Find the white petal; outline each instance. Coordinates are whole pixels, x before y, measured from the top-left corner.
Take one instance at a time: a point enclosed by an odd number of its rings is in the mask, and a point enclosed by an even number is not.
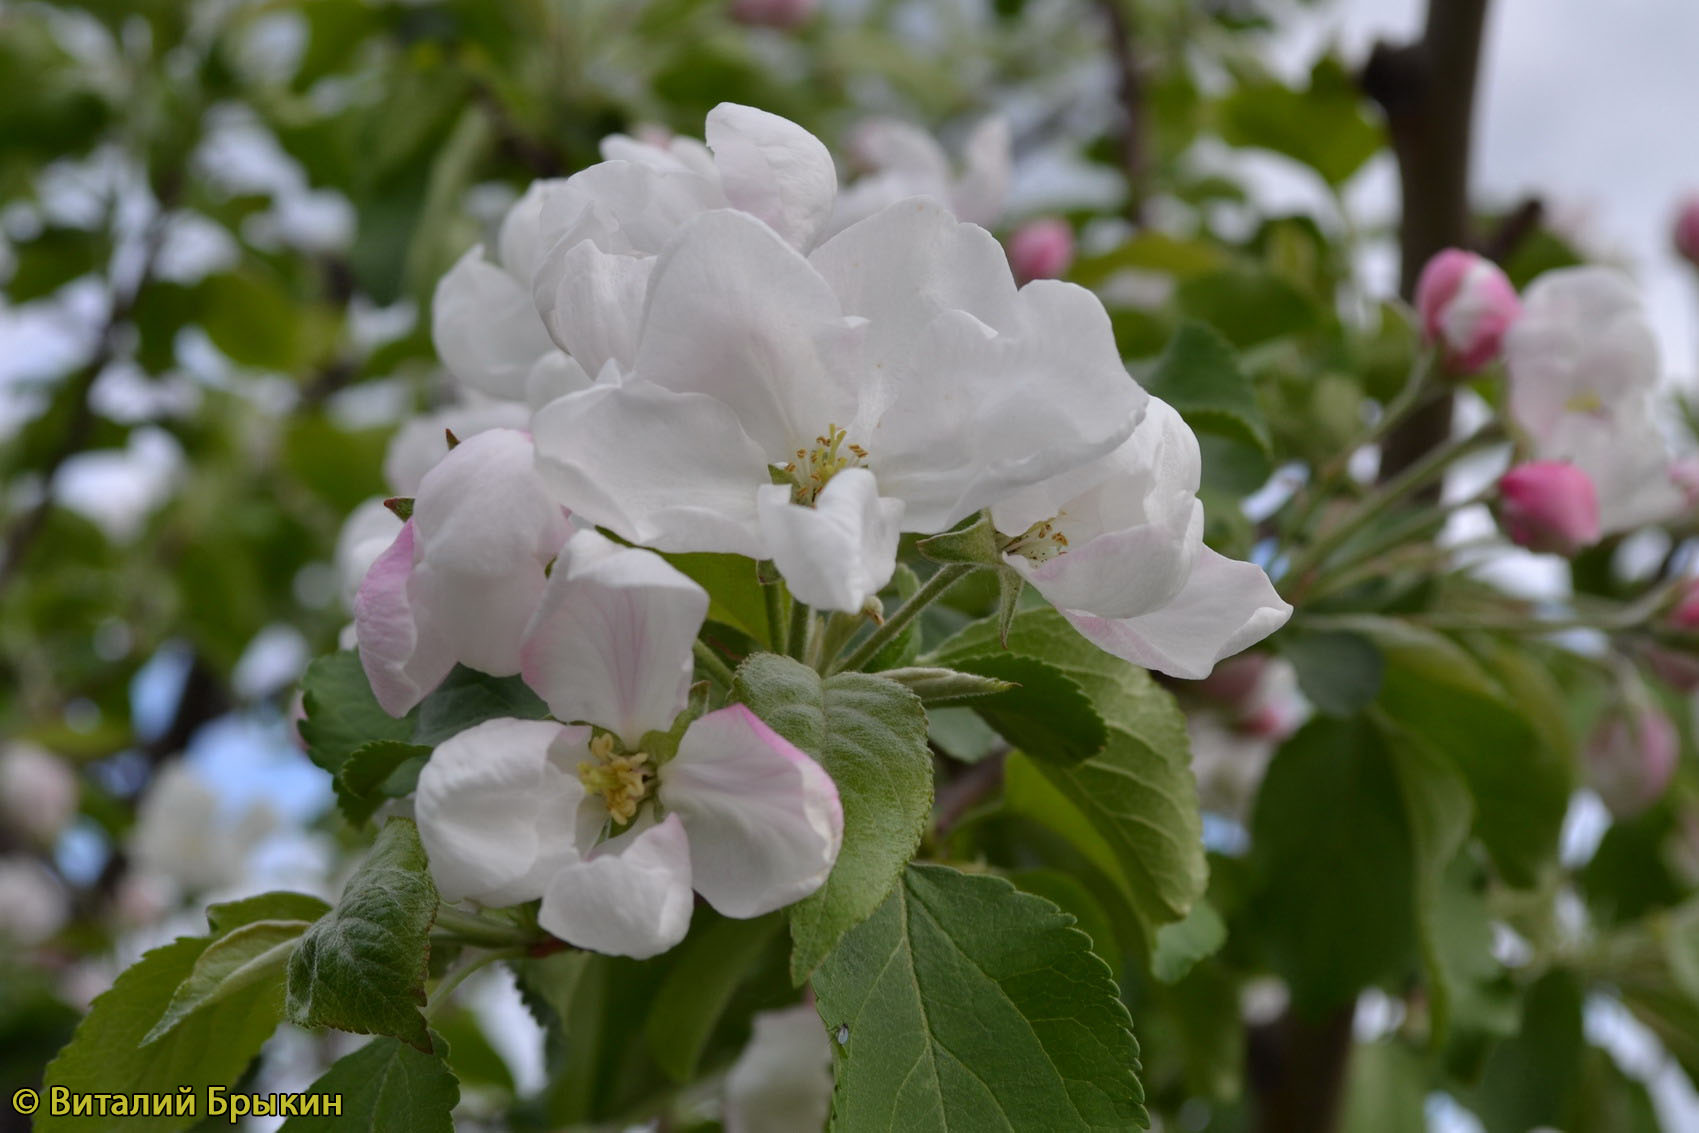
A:
[[[762,110],[731,103],[720,103],[707,116],[705,138],[713,156],[727,200],[734,207],[758,216],[796,248],[811,247],[830,218],[838,187],[832,158],[821,141],[793,122]]]
[[[758,489],[761,529],[771,558],[796,598],[819,609],[856,613],[889,582],[894,571],[903,507],[901,501],[882,498],[872,472],[856,467],[836,474],[817,498],[814,508],[791,503],[790,487],[769,484]]]
[[[787,1009],[761,1012],[753,1017],[752,1037],[726,1076],[725,1133],[800,1133],[824,1129],[829,1112],[833,1087],[831,1042],[815,1006],[804,1004]]]
[[[533,422],[538,471],[556,495],[580,516],[629,540],[666,551],[717,551],[765,559],[756,515],[756,488],[770,482],[766,458],[744,432],[731,408],[708,396],[674,393],[641,380],[599,380],[592,388],[564,397],[538,411]]]
[[[589,240],[570,246],[559,244],[545,257],[532,285],[536,306],[554,342],[573,357],[587,373],[597,373],[610,358],[626,369],[633,362],[653,257],[602,252]]]
[[[565,515],[534,470],[532,441],[516,430],[494,429],[464,440],[422,479],[412,520],[417,532],[418,554],[408,592],[416,609],[426,609],[452,640],[460,662],[496,676],[518,672],[520,640],[545,583],[544,571],[572,530]]]
[[[590,375],[577,361],[557,350],[543,357],[535,363],[527,380],[525,406],[532,412],[567,394],[589,388],[593,380]]]
[[[1288,620],[1292,608],[1278,596],[1262,570],[1254,564],[1228,559],[1205,546],[1184,589],[1165,608],[1137,617],[1115,621],[1064,608],[1061,612],[1081,633],[1107,652],[1134,663],[1183,679],[1200,679],[1207,676],[1217,661],[1241,651],[1272,633]]]
[[[1175,598],[1187,584],[1203,545],[1203,504],[1192,499],[1187,523],[1170,526],[1150,522],[1071,545],[1067,551],[1039,565],[1017,555],[1004,555],[1006,561],[1039,590],[1052,605],[1114,619],[1131,617],[1159,610]]]
[[[850,425],[856,406],[855,392],[837,365],[855,338],[825,280],[770,228],[746,214],[723,209],[692,220],[660,256],[653,273],[634,375],[673,391],[709,394],[732,408],[746,433],[761,445],[768,458],[782,461],[832,424]]]
[[[1096,296],[1071,284],[1041,279],[1020,291],[1020,327],[999,334],[963,313],[946,313],[931,324],[915,347],[909,377],[865,444],[884,493],[906,501],[905,530],[938,531],[1024,487],[1079,468],[1112,451],[1128,437],[1148,397],[1122,366],[1106,314]]]
[[[446,433],[452,431],[461,441],[493,428],[524,429],[528,425],[530,414],[525,405],[507,401],[489,401],[458,405],[408,420],[393,436],[387,448],[383,467],[386,480],[393,491],[400,496],[416,496],[423,476],[446,456],[449,450]],[[559,351],[551,351],[548,357],[561,358]]]
[[[1001,117],[992,117],[981,122],[971,134],[963,151],[964,171],[951,190],[952,209],[960,220],[990,227],[1002,216],[1012,173],[1011,141],[1009,123]]]
[[[338,536],[334,556],[338,575],[341,580],[344,603],[351,609],[359,588],[374,562],[392,545],[403,523],[385,504],[382,497],[373,497],[362,502],[346,519]]]
[[[646,731],[670,729],[675,716],[686,706],[693,665],[692,649],[709,607],[707,591],[652,552],[619,546],[593,530],[574,534],[553,570],[526,636],[522,653],[524,677],[560,719],[589,722],[614,731],[629,744],[635,744]]]
[[[747,919],[787,905],[817,890],[831,871],[841,845],[843,817],[836,785],[818,763],[774,732],[743,705],[733,705],[698,718],[685,732],[676,757],[660,769],[659,798],[667,808],[682,818],[690,837],[694,886],[708,902],[725,915]]]
[[[1649,391],[1656,384],[1660,370],[1656,342],[1634,284],[1618,271],[1592,266],[1545,272],[1526,290],[1522,313],[1505,337],[1504,351],[1509,374],[1511,416],[1537,439],[1550,432],[1563,416],[1594,402],[1607,409]]]
[[[638,826],[599,846],[586,858],[567,864],[555,873],[545,892],[538,918],[540,926],[572,945],[594,951],[643,959],[665,952],[685,938],[692,913],[692,855],[683,824],[677,815],[651,826]]]
[[[487,260],[480,245],[467,252],[438,283],[432,305],[432,337],[439,357],[455,376],[472,388],[495,397],[517,401],[524,397],[526,376],[537,359],[555,349],[535,309],[529,287]]]
[[[415,527],[411,521],[403,525],[392,544],[373,562],[354,599],[355,628],[361,662],[377,702],[392,716],[403,716],[448,675],[457,660],[452,646],[426,612],[423,624],[410,595],[410,583],[416,560]]]
[[[578,857],[571,838],[571,821],[584,794],[572,758],[589,742],[589,729],[544,721],[493,719],[458,734],[436,747],[419,776],[415,814],[436,885],[446,900],[470,899],[489,906],[504,906],[538,898],[562,863]]]
[[[1591,478],[1597,495],[1601,531],[1606,534],[1619,533],[1669,519],[1687,508],[1687,499],[1669,475],[1670,454],[1647,399],[1642,397],[1604,414],[1568,414],[1558,419],[1553,429],[1535,445],[1541,458],[1572,462]]]
[[[665,171],[646,164],[610,160],[586,168],[568,179],[561,191],[550,194],[543,202],[541,224],[555,242],[569,247],[583,240],[592,240],[603,252],[656,254],[687,220],[705,211],[727,206],[717,180],[693,171]]]
[[[502,221],[497,242],[501,266],[522,287],[528,287],[544,254],[549,250],[559,233],[551,230],[545,216],[550,209],[550,203],[568,192],[566,178],[536,180],[509,209]]]

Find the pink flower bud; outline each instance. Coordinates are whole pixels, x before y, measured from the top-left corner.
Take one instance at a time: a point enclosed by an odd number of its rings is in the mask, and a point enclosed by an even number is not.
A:
[[[1066,221],[1057,217],[1042,217],[1025,223],[1012,234],[1008,242],[1008,255],[1016,280],[1022,284],[1037,279],[1057,279],[1067,271],[1074,258],[1074,238],[1072,229]]]
[[[1688,581],[1679,600],[1671,611],[1669,621],[1674,628],[1685,630],[1699,630],[1699,578]]]
[[[1447,249],[1434,256],[1425,267],[1417,283],[1416,305],[1427,340],[1440,346],[1447,367],[1460,374],[1474,373],[1498,358],[1504,334],[1522,311],[1514,286],[1497,266],[1481,256],[1457,249]]]
[[[1531,550],[1570,555],[1600,539],[1600,516],[1596,490],[1589,476],[1575,465],[1559,461],[1541,461],[1519,465],[1506,472],[1499,482],[1501,520],[1512,541]]]
[[[1685,200],[1679,209],[1673,231],[1673,240],[1675,248],[1679,255],[1694,265],[1699,267],[1699,194]]]
[[[817,0],[732,0],[730,11],[732,19],[748,26],[757,26],[788,30],[794,29],[806,22],[815,10]]]
[[[1671,781],[1679,751],[1679,738],[1674,725],[1664,713],[1645,707],[1611,713],[1595,731],[1588,744],[1586,756],[1590,784],[1617,818],[1627,818],[1639,813],[1655,802]]]

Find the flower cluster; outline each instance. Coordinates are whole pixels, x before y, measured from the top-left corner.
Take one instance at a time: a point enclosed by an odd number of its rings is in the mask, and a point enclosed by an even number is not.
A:
[[[1128,376],[1100,301],[1084,288],[1042,277],[1019,287],[1000,243],[968,216],[995,214],[992,133],[975,136],[966,181],[951,183],[936,148],[932,195],[895,194],[890,176],[840,199],[833,158],[816,138],[784,118],[728,103],[707,116],[706,141],[607,139],[602,162],[565,179],[536,183],[507,213],[493,253],[474,247],[439,284],[432,327],[440,355],[469,393],[466,403],[402,430],[387,466],[406,522],[366,508],[349,527],[341,552],[345,572],[364,572],[353,601],[360,658],[381,706],[399,716],[429,694],[457,663],[498,677],[518,674],[546,701],[554,721],[490,720],[440,745],[420,778],[416,813],[442,892],[491,906],[541,899],[541,923],[571,944],[647,956],[683,938],[694,890],[728,916],[751,917],[804,897],[825,881],[843,834],[837,791],[824,771],[739,704],[698,715],[687,707],[693,645],[707,613],[707,594],[656,553],[719,552],[770,562],[796,602],[816,610],[877,617],[903,534],[937,535],[989,513],[1004,574],[1029,582],[1085,636],[1119,658],[1190,679],[1276,630],[1291,613],[1261,570],[1204,546],[1198,442],[1182,419]],[[875,137],[913,158],[907,134],[887,128]]]

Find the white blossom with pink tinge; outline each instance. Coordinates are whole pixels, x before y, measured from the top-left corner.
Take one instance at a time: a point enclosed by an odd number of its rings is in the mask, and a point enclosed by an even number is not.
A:
[[[379,704],[392,715],[404,715],[444,679],[457,662],[498,677],[519,672],[521,639],[544,588],[545,570],[571,532],[567,512],[550,497],[534,470],[531,438],[515,429],[493,429],[464,440],[422,478],[411,517],[369,569],[354,601],[356,633],[362,665]]]
[[[1201,453],[1195,436],[1176,411],[1159,399],[1150,398],[1143,418],[1126,442],[1100,462],[1007,498],[991,507],[997,530],[1009,534],[1003,559],[1047,598],[1089,640],[1111,654],[1178,678],[1199,679],[1208,675],[1216,662],[1248,647],[1283,626],[1292,612],[1259,566],[1221,556],[1203,543],[1203,506],[1196,496],[1201,478]]]
[[[652,552],[618,546],[593,530],[575,534],[554,567],[523,646],[524,676],[560,721],[491,719],[439,745],[420,775],[415,812],[433,876],[444,898],[500,906],[541,898],[539,924],[576,947],[643,958],[672,948],[687,933],[695,890],[727,917],[752,918],[797,901],[823,885],[841,845],[843,820],[837,789],[824,769],[739,704],[707,713],[686,726],[670,759],[651,753],[687,705],[693,644],[708,610],[707,593]]]

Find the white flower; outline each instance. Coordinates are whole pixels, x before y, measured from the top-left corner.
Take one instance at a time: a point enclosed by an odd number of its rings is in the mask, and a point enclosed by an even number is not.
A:
[[[41,844],[51,843],[77,813],[80,791],[75,773],[65,761],[36,745],[20,741],[7,744],[0,751],[0,816],[8,827]]]
[[[1010,134],[1007,122],[998,116],[979,122],[964,146],[962,174],[953,175],[948,155],[928,133],[898,119],[876,119],[859,125],[849,146],[854,162],[870,172],[845,187],[839,195],[831,231],[839,231],[902,199],[926,195],[948,206],[960,220],[990,227],[996,224],[1002,214],[1011,176]]]
[[[1526,290],[1522,314],[1506,336],[1504,351],[1509,374],[1509,416],[1525,434],[1536,460],[1571,462],[1587,474],[1597,489],[1602,533],[1619,532],[1669,517],[1684,506],[1684,496],[1669,476],[1670,456],[1656,423],[1652,398],[1660,374],[1656,343],[1634,284],[1615,270],[1581,266],[1544,273]]]
[[[734,208],[761,222],[792,247],[804,252],[814,246],[830,217],[838,185],[830,155],[819,140],[789,120],[753,108],[726,103],[713,109],[706,119],[706,144],[675,138],[666,149],[616,136],[603,142],[605,161],[582,171],[549,191],[541,212],[554,244],[535,275],[533,297],[551,336],[589,375],[598,375],[611,359],[624,368],[632,364],[644,310],[644,298],[657,256],[683,226],[706,211]]]
[[[668,551],[719,551],[773,560],[799,600],[824,609],[856,611],[892,577],[898,530],[938,532],[1015,490],[1081,466],[1115,448],[1129,433],[1145,397],[1121,365],[1107,316],[1095,296],[1071,284],[1041,280],[1017,291],[1001,248],[983,228],[958,222],[939,204],[917,199],[893,206],[830,239],[806,257],[748,214],[716,210],[689,221],[655,261],[629,370],[605,372],[592,388],[547,405],[534,419],[540,470],[574,511],[636,543]]]
[[[1143,419],[1125,443],[1104,460],[1001,501],[991,509],[998,530],[1014,534],[1005,547],[1004,560],[1040,591],[1087,638],[1114,655],[1176,677],[1196,679],[1207,676],[1216,662],[1261,640],[1285,623],[1292,610],[1276,593],[1261,567],[1225,558],[1202,543],[1203,507],[1197,498],[1202,460],[1194,433],[1169,405],[1150,397]]]
[[[500,906],[541,897],[539,924],[578,947],[641,958],[678,944],[689,927],[693,889],[727,916],[747,918],[790,904],[819,888],[830,871],[842,840],[842,813],[836,788],[823,769],[739,704],[708,713],[687,725],[670,759],[654,753],[686,706],[694,640],[707,613],[707,593],[652,552],[620,547],[591,530],[576,534],[558,559],[525,640],[523,673],[561,722],[489,720],[438,746],[419,778],[416,813],[435,881],[445,898]]]
[[[0,940],[22,947],[31,947],[55,935],[69,919],[70,907],[64,888],[52,872],[39,862],[24,855],[0,856]]]
[[[334,561],[344,604],[351,611],[359,588],[373,564],[395,540],[404,522],[386,505],[383,497],[372,497],[357,505],[344,522],[337,539],[334,552]]]
[[[754,1015],[752,1036],[726,1076],[724,1119],[726,1133],[807,1133],[825,1128],[834,1083],[830,1039],[814,1006],[804,1004]]]
[[[396,496],[415,496],[425,474],[445,457],[449,450],[447,435],[450,431],[461,441],[494,428],[525,430],[529,426],[530,409],[516,402],[482,401],[459,404],[411,418],[400,427],[388,443],[383,465],[384,478]]]
[[[186,764],[174,763],[159,771],[138,806],[136,822],[127,836],[131,863],[138,874],[166,880],[180,892],[203,892],[233,885],[243,877],[249,852],[276,827],[276,813],[264,803],[253,804],[232,822],[222,814],[217,794]]]
[[[534,472],[531,440],[521,432],[494,428],[463,441],[422,478],[411,518],[370,568],[355,600],[355,621],[360,658],[377,701],[392,715],[403,715],[441,682],[458,662],[495,676],[519,672],[521,636],[543,590],[546,568],[571,532],[566,512],[549,497]]]

